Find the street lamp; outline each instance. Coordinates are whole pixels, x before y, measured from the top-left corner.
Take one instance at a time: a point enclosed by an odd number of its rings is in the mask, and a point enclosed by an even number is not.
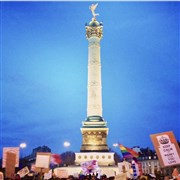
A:
[[[23,148],[21,149],[26,148],[27,144],[26,146],[26,143],[21,143],[20,146],[20,148]]]
[[[64,147],[68,148],[70,146],[70,142],[66,141],[64,143]]]
[[[118,143],[114,143],[113,146],[114,147],[116,148],[118,145]]]
[[[70,154],[72,153],[68,152],[68,147],[70,146],[70,142],[66,141],[65,141],[63,145],[64,145],[65,148],[67,148],[65,155],[65,159],[63,163],[64,166],[68,166],[70,164],[69,157],[70,159]]]
[[[26,148],[27,144],[26,146],[26,143],[22,143],[21,142],[20,147],[22,150],[22,159],[23,157],[23,149]]]

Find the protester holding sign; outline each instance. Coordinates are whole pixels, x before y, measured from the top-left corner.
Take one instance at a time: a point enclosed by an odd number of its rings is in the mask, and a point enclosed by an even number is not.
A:
[[[178,180],[180,180],[180,174],[176,166],[175,166],[173,171],[172,174],[173,179]]]

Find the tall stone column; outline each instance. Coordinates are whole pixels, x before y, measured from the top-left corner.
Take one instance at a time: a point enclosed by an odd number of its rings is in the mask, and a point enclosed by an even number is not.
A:
[[[100,40],[102,39],[103,33],[103,25],[97,21],[95,17],[93,17],[91,21],[87,24],[86,25],[86,37],[88,41],[88,81],[87,92],[88,90],[87,97],[87,118],[86,120],[82,122],[82,126],[81,130],[82,136],[82,141],[81,152],[108,152],[109,150],[106,140],[108,132],[108,129],[106,125],[107,124],[104,120],[102,116],[102,90],[101,73],[101,69],[100,46]]]
[[[92,12],[93,17],[91,21],[85,25],[86,31],[86,37],[88,41],[88,69],[87,102],[87,118],[82,123],[81,134],[82,132],[82,143],[80,153],[75,153],[75,164],[79,165],[83,162],[93,160],[97,160],[99,166],[109,166],[115,164],[114,157],[114,153],[110,152],[107,143],[107,137],[109,129],[107,127],[107,122],[103,120],[102,111],[102,92],[101,73],[101,69],[100,46],[100,42],[102,38],[103,34],[103,24],[98,22],[96,19],[97,14],[94,11],[98,4],[93,4],[89,7]]]

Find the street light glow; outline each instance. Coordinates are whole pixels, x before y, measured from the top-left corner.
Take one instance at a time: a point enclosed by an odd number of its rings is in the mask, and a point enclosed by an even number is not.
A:
[[[116,148],[118,145],[118,143],[114,143],[113,146]]]
[[[64,147],[69,147],[70,145],[71,144],[67,141],[64,142]]]
[[[21,149],[26,148],[27,144],[26,146],[26,143],[21,143],[20,146],[20,148],[23,148]]]

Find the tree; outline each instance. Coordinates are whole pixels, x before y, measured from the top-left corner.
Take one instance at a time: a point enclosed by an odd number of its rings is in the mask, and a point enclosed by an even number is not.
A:
[[[109,152],[114,152],[114,160],[116,165],[119,164],[117,163],[122,161],[121,156],[110,148],[109,147]]]
[[[70,151],[66,151],[68,152],[65,152],[61,154],[62,164],[60,165],[66,166],[70,165],[74,165],[75,157],[75,153]]]
[[[119,162],[123,161],[121,159],[121,156],[117,153],[115,151],[114,155],[114,159],[116,166]]]

